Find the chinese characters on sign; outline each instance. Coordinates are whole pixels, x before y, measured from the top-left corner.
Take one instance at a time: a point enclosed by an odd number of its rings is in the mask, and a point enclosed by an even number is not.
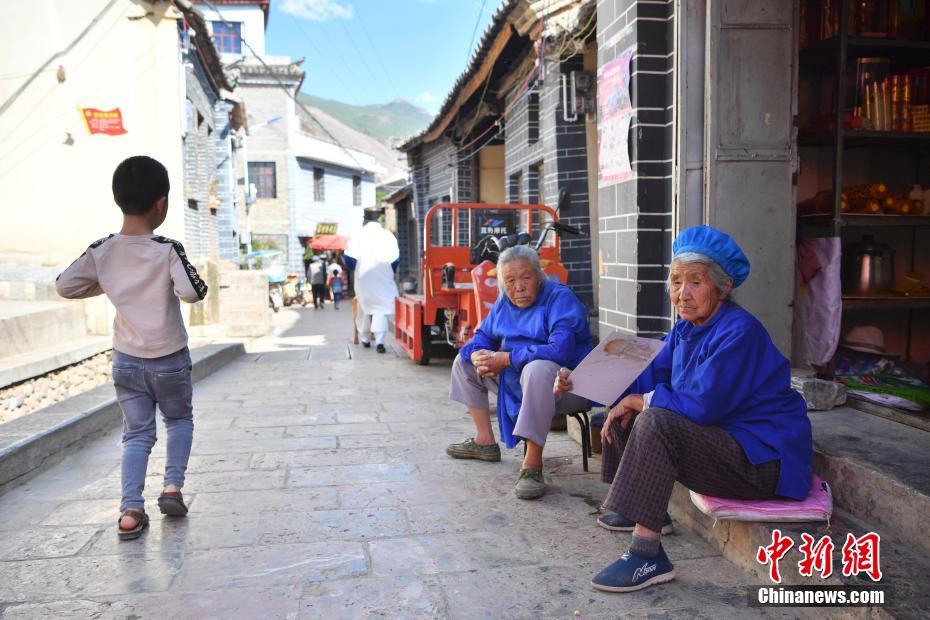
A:
[[[317,223],[315,236],[336,235],[338,228],[338,223]]]
[[[633,173],[629,155],[628,138],[633,112],[629,88],[631,59],[636,49],[635,45],[628,48],[617,58],[598,69],[598,172],[599,186],[603,187],[631,178]]]
[[[120,108],[115,108],[111,110],[102,110],[94,108],[78,108],[89,134],[121,135],[128,132],[123,125],[123,118]]]
[[[871,532],[858,538],[851,533],[847,533],[846,540],[841,551],[842,571],[843,576],[856,576],[863,573],[876,582],[882,580],[882,573],[880,567],[880,537],[878,533]],[[801,534],[802,542],[798,548],[803,557],[798,563],[799,574],[810,578],[816,570],[822,580],[833,575],[833,553],[835,545],[829,536],[824,536],[818,540],[806,533]],[[779,562],[795,544],[791,537],[783,536],[780,530],[776,529],[772,533],[772,541],[770,545],[759,547],[756,558],[761,565],[769,564],[769,577],[773,583],[781,583],[782,579],[779,567]]]

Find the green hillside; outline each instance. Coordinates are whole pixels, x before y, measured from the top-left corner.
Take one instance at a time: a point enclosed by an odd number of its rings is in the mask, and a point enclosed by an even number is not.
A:
[[[407,138],[420,132],[428,125],[432,117],[428,112],[402,99],[398,99],[386,104],[378,104],[362,106],[351,105],[338,101],[326,99],[300,92],[299,99],[306,105],[318,108],[352,128],[387,144],[391,138]]]

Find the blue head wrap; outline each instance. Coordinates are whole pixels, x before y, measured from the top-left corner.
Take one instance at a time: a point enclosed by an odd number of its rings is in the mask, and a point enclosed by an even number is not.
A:
[[[750,263],[743,251],[729,235],[709,226],[697,226],[684,229],[673,242],[673,259],[682,253],[691,252],[703,254],[715,261],[733,280],[733,288],[739,287],[746,279],[750,271]]]

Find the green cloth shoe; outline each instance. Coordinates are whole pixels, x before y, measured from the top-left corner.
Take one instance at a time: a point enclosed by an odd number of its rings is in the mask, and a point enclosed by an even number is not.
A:
[[[514,488],[516,496],[521,499],[538,499],[545,495],[546,487],[542,471],[540,470],[521,469],[518,480]]]
[[[491,462],[497,462],[501,461],[501,453],[499,445],[497,443],[490,445],[478,445],[472,437],[462,442],[450,444],[446,449],[446,452],[450,457],[460,459],[474,459]]]

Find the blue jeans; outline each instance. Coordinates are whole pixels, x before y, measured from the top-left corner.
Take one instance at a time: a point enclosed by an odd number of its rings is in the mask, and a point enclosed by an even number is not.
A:
[[[119,403],[123,413],[122,456],[122,495],[120,510],[144,508],[143,492],[149,455],[156,440],[156,428],[155,409],[157,404],[162,413],[167,433],[167,461],[163,484],[183,486],[192,443],[193,426],[192,405],[192,364],[189,349],[185,348],[170,355],[157,358],[140,358],[122,353],[114,349],[112,373]]]

